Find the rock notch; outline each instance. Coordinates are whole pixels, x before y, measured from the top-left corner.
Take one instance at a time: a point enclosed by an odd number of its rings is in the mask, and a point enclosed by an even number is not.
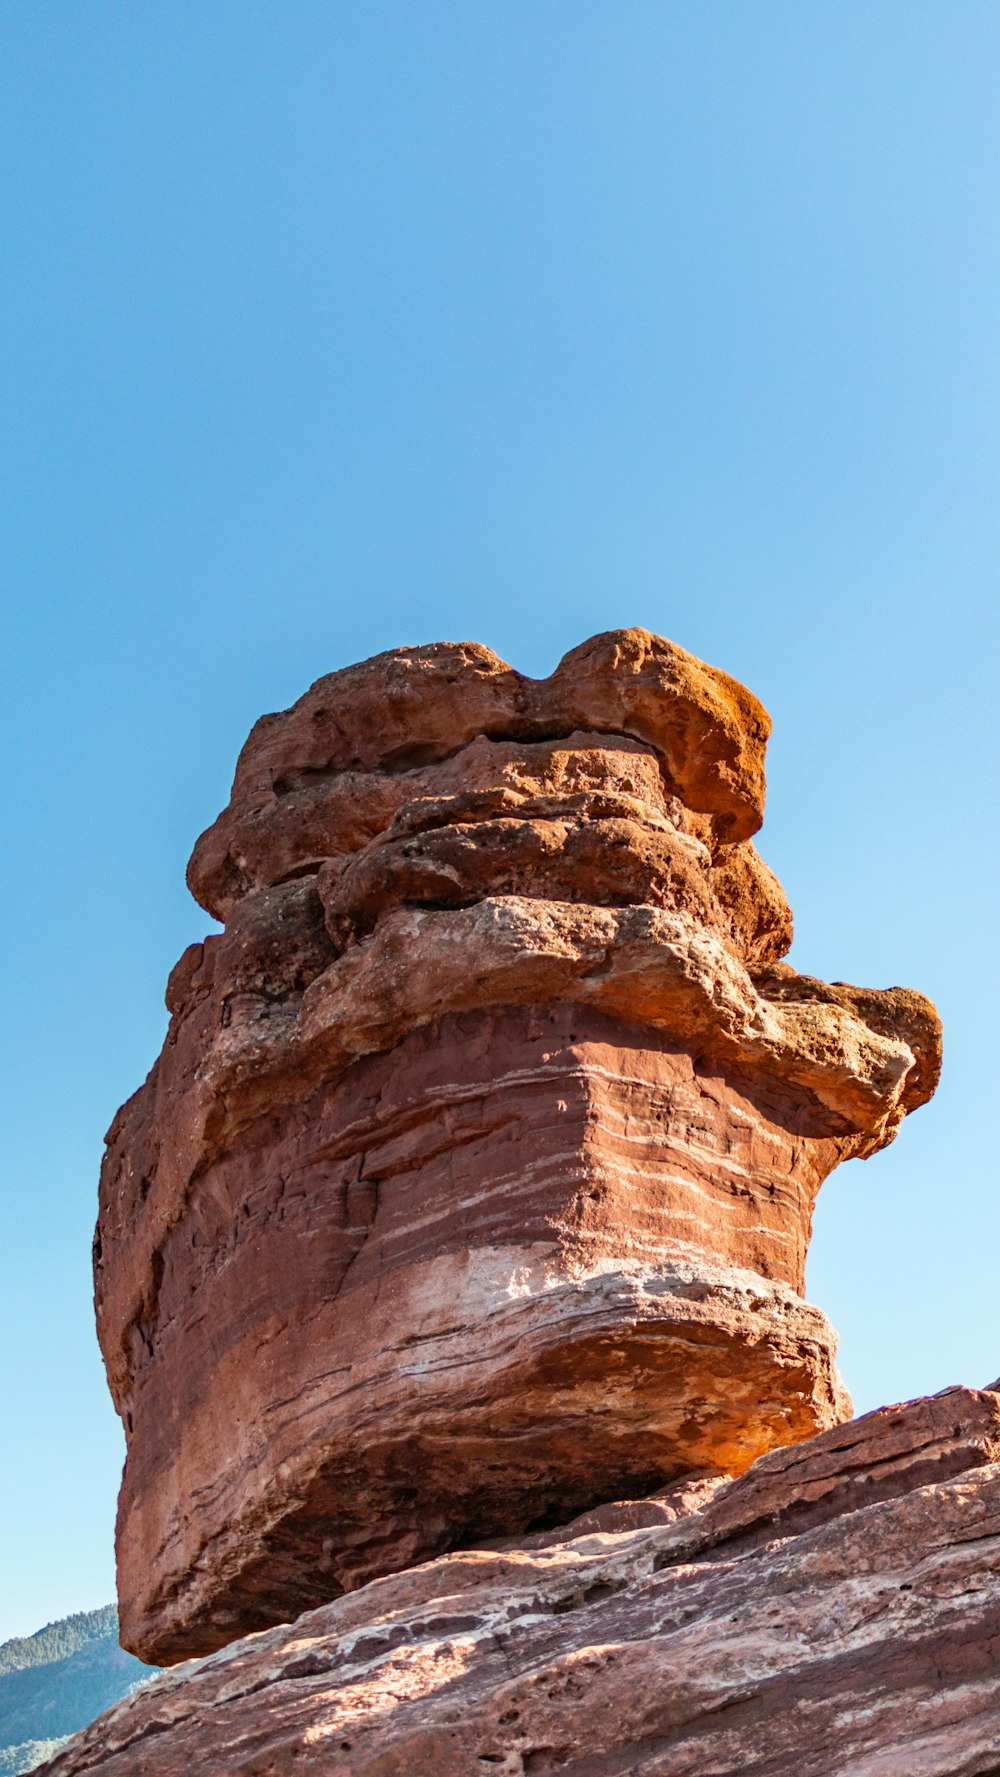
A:
[[[822,1180],[841,1159],[874,1153],[933,1091],[941,1052],[937,1017],[919,994],[824,985],[787,966],[792,921],[782,890],[750,842],[762,818],[768,715],[745,688],[643,630],[601,635],[568,655],[548,680],[531,681],[471,643],[400,650],[323,678],[289,711],[260,720],[240,756],[230,804],[195,847],[188,882],[226,930],[185,952],[170,978],[168,1039],[145,1085],[119,1112],[108,1139],[95,1252],[99,1337],[129,1446],[117,1528],[123,1643],[163,1664],[210,1650],[444,1551],[536,1531],[611,1500],[648,1494],[692,1472],[739,1475],[764,1452],[820,1433],[849,1415],[827,1320],[801,1299],[812,1206]]]

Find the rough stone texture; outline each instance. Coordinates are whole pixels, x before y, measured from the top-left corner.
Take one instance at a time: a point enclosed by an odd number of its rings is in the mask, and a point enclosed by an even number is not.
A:
[[[996,1394],[953,1388],[934,1398],[884,1410],[762,1458],[739,1480],[703,1477],[653,1499],[603,1508],[561,1532],[500,1550],[457,1553],[370,1586],[157,1680],[107,1713],[43,1769],[53,1777],[156,1777],[221,1772],[233,1777],[342,1772],[358,1777],[704,1777],[995,1777],[1000,1765],[1000,1403]]]
[[[267,886],[288,873],[287,856],[274,873],[274,839],[319,861],[340,849],[350,852],[383,828],[394,809],[424,791],[401,783],[395,797],[391,780],[444,762],[443,781],[449,781],[448,760],[482,738],[541,742],[582,732],[635,737],[657,762],[664,785],[690,809],[707,815],[720,838],[734,843],[750,837],[761,824],[764,801],[763,757],[771,722],[761,704],[739,683],[648,632],[628,629],[596,637],[568,653],[547,681],[530,681],[479,644],[441,644],[390,652],[320,679],[289,711],[260,718],[239,758],[230,806],[196,847],[188,880],[205,908],[224,919],[233,898],[252,886]]]
[[[110,1131],[95,1252],[99,1336],[129,1446],[117,1533],[123,1641],[160,1663],[206,1651],[396,1568],[498,1535],[513,1535],[699,1469],[740,1472],[767,1448],[809,1436],[850,1411],[834,1370],[832,1329],[800,1299],[813,1200],[838,1160],[876,1151],[934,1088],[940,1054],[937,1017],[919,994],[823,985],[781,962],[792,936],[788,903],[749,841],[762,809],[766,714],[741,686],[640,630],[588,642],[536,683],[471,644],[402,651],[322,679],[291,711],[258,722],[240,758],[231,804],[195,848],[189,880],[227,929],[185,952],[167,987],[171,1024],[160,1061]]]

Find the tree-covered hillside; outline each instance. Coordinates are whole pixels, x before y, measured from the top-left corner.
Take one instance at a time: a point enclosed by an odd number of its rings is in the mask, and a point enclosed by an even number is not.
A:
[[[98,1610],[74,1615],[47,1626],[31,1637],[14,1639],[0,1646],[0,1777],[15,1777],[49,1756],[63,1739],[75,1732],[150,1675],[152,1670],[118,1647],[117,1609],[110,1605]]]

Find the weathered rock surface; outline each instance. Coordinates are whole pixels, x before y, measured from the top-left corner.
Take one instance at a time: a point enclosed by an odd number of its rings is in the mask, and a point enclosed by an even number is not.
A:
[[[167,987],[171,1024],[160,1061],[110,1131],[95,1252],[99,1337],[130,1447],[119,1511],[119,1577],[124,1644],[159,1663],[206,1651],[415,1561],[566,1518],[610,1498],[644,1494],[695,1469],[740,1472],[767,1448],[811,1435],[847,1415],[828,1323],[800,1299],[813,1200],[838,1160],[876,1151],[934,1088],[939,1060],[938,1020],[920,994],[823,985],[785,965],[792,921],[781,889],[749,843],[762,809],[766,714],[744,688],[643,631],[588,642],[538,683],[471,645],[402,651],[322,679],[291,711],[259,722],[241,756],[230,806],[196,846],[189,880],[227,929],[184,954]]]
[[[452,761],[471,742],[513,740],[538,744],[580,732],[596,736],[634,737],[655,762],[665,791],[708,818],[721,839],[733,843],[750,837],[761,824],[764,802],[763,758],[771,722],[758,700],[739,683],[648,632],[628,629],[596,637],[568,653],[548,680],[529,680],[478,644],[439,644],[387,653],[320,679],[289,711],[260,718],[240,755],[230,806],[195,848],[188,879],[198,900],[221,919],[247,887],[273,884],[302,862],[317,863],[339,851],[352,851],[385,827],[394,810],[428,790],[420,786],[421,768],[434,767],[426,784],[469,783],[468,775]],[[487,787],[498,782],[487,758]]]
[[[763,1457],[741,1478],[705,1477],[648,1500],[604,1507],[564,1530],[500,1550],[459,1553],[383,1580],[155,1681],[107,1713],[43,1769],[53,1777],[163,1777],[211,1771],[234,1777],[341,1772],[357,1777],[543,1777],[729,1777],[995,1777],[1000,1765],[1000,1401],[994,1392],[953,1389],[933,1398],[886,1409]]]

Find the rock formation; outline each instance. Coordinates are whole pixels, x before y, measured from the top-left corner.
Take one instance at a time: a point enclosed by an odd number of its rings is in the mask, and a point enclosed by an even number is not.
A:
[[[502,1550],[457,1553],[383,1580],[155,1681],[108,1713],[47,1768],[52,1777],[319,1776],[333,1771],[349,1777],[772,1777],[996,1777],[1000,1761],[1000,1396],[954,1388],[937,1397],[882,1411],[763,1457],[739,1480],[702,1477],[642,1503],[607,1506],[561,1532]]]
[[[188,881],[226,930],[187,951],[169,979],[169,1036],[146,1084],[121,1110],[109,1134],[95,1250],[99,1337],[129,1445],[117,1529],[123,1644],[161,1664],[209,1651],[425,1559],[558,1524],[605,1501],[647,1495],[693,1472],[739,1475],[764,1452],[820,1433],[848,1416],[828,1322],[801,1298],[813,1200],[833,1165],[880,1148],[936,1084],[940,1028],[921,995],[824,985],[785,965],[792,923],[783,893],[750,841],[762,818],[767,715],[747,690],[657,638],[635,629],[599,637],[568,655],[547,681],[531,681],[472,644],[400,650],[320,680],[291,710],[259,721],[240,756],[230,804],[195,847]],[[439,1571],[503,1588],[505,1564],[473,1557]],[[351,1604],[322,1623],[361,1622]]]
[[[800,1298],[814,1194],[837,1161],[874,1152],[933,1090],[941,1044],[934,1010],[917,993],[828,986],[789,969],[790,907],[750,840],[762,817],[767,714],[745,688],[642,630],[584,642],[544,682],[528,679],[474,644],[404,649],[320,679],[288,712],[261,719],[241,752],[229,805],[194,848],[189,885],[227,929],[184,952],[166,993],[172,1021],[159,1062],[109,1130],[95,1247],[99,1338],[129,1445],[117,1534],[123,1645],[160,1664],[207,1652],[416,1561],[566,1520],[603,1501],[649,1493],[694,1470],[740,1475],[762,1452],[812,1435],[849,1415],[828,1321]]]

